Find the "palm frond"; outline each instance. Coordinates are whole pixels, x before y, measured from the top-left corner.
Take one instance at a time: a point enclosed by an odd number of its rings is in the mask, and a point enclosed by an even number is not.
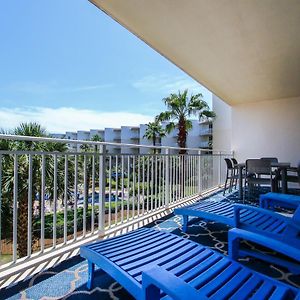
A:
[[[199,120],[204,119],[202,118],[206,119],[211,120],[215,118],[216,118],[216,116],[215,112],[208,110],[203,110],[199,115]]]
[[[171,122],[167,124],[166,127],[166,131],[167,133],[171,133],[176,127],[175,123],[173,122]]]

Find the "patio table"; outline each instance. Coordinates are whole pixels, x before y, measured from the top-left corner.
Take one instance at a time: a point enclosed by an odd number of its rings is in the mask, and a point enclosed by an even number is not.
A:
[[[281,174],[282,186],[282,193],[286,194],[287,192],[288,187],[287,186],[287,169],[290,168],[290,163],[286,162],[281,162],[275,163],[275,162],[270,164],[272,168],[277,168]]]
[[[271,168],[277,168],[280,170],[282,178],[282,193],[287,193],[287,169],[290,168],[290,163],[286,162],[276,162],[272,163],[271,164]],[[239,198],[242,199],[243,197],[243,169],[245,168],[246,164],[244,163],[239,163],[235,166],[237,166],[238,172],[238,178],[239,188],[238,192],[239,194]]]

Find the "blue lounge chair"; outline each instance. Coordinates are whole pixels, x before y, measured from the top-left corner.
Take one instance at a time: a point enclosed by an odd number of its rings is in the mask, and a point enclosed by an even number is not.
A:
[[[255,231],[249,231],[241,229],[241,212],[247,207],[248,210],[260,212],[263,209],[252,207],[250,208],[244,205],[235,205],[234,209],[235,217],[235,228],[230,230],[228,234],[229,254],[231,258],[236,260],[240,257],[249,256],[255,257],[288,268],[293,274],[300,274],[300,205],[296,210],[292,218],[270,211],[264,209],[265,219],[271,219],[275,218],[278,220],[272,223],[267,227],[265,227],[266,223],[262,221],[263,227],[258,226]],[[240,240],[246,240],[263,246],[289,257],[292,261],[275,256],[248,249],[240,249]]]
[[[283,194],[270,192],[265,194],[260,195],[260,206],[261,208],[265,208],[267,209],[276,207],[296,209],[300,204],[300,196],[294,195]]]
[[[223,202],[204,200],[188,206],[180,208],[175,209],[174,212],[177,215],[183,215],[183,225],[182,229],[185,233],[187,231],[189,219],[190,216],[198,217],[206,220],[213,221],[229,225],[231,228],[236,226],[235,218],[234,209],[235,204],[227,202]],[[261,230],[266,227],[266,231],[269,228],[273,228],[271,224],[277,224],[277,214],[273,214],[272,216],[265,217],[265,210],[262,209],[254,210],[251,208],[255,206],[244,205],[239,215],[240,216],[239,225],[240,228],[253,230],[257,229]]]
[[[86,246],[82,246],[80,250],[81,256],[88,260],[88,288],[92,287],[95,265],[102,269],[117,281],[136,299],[171,299],[164,294],[170,295],[175,299],[236,299],[240,300],[247,299],[296,299],[299,295],[299,289],[270,278],[252,270],[208,248],[194,242],[172,234],[148,228],[144,228],[115,238],[94,243]]]

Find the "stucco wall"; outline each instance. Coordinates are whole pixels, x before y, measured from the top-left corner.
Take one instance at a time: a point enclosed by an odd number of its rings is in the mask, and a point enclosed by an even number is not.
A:
[[[218,150],[231,151],[232,149],[231,145],[232,131],[231,129],[232,125],[231,111],[231,107],[219,98],[213,94],[212,101],[212,106],[213,110],[217,115],[213,123],[213,149]]]
[[[300,159],[300,97],[292,98],[238,105],[232,106],[232,147],[238,160],[243,161],[248,158],[256,158],[266,156],[278,157],[280,161],[288,161],[295,165]]]

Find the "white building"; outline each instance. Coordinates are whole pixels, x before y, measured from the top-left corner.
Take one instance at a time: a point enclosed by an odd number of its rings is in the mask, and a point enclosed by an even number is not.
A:
[[[105,142],[114,143],[121,143],[121,129],[119,128],[105,128],[104,131],[104,140]],[[107,149],[108,153],[115,154],[117,154],[121,152],[121,151],[120,147],[111,145],[109,146],[107,146],[106,151]]]
[[[89,131],[66,132],[65,134],[52,134],[53,137],[60,138],[64,138],[74,140],[91,140],[97,134],[103,142],[114,143],[131,144],[152,146],[154,141],[149,140],[144,137],[147,128],[147,124],[140,124],[140,126],[123,126],[119,128],[92,129]],[[197,120],[192,120],[193,128],[189,131],[187,139],[187,147],[192,148],[202,148],[209,149],[212,145],[212,122],[208,121],[200,122]],[[149,148],[142,148],[126,146],[121,147],[117,145],[108,145],[107,148],[108,153],[115,154],[121,153],[124,154],[145,154],[149,153]],[[172,132],[161,138],[157,138],[156,146],[178,147],[177,140],[178,129],[174,129]],[[68,144],[72,150],[80,150],[80,145]],[[168,122],[163,122],[161,126],[165,129]]]
[[[137,126],[131,127],[133,126],[122,126],[121,129],[121,143],[126,144],[139,144],[140,142],[140,128]],[[124,154],[137,154],[139,153],[139,149],[136,147],[122,147],[121,149],[121,153]]]

